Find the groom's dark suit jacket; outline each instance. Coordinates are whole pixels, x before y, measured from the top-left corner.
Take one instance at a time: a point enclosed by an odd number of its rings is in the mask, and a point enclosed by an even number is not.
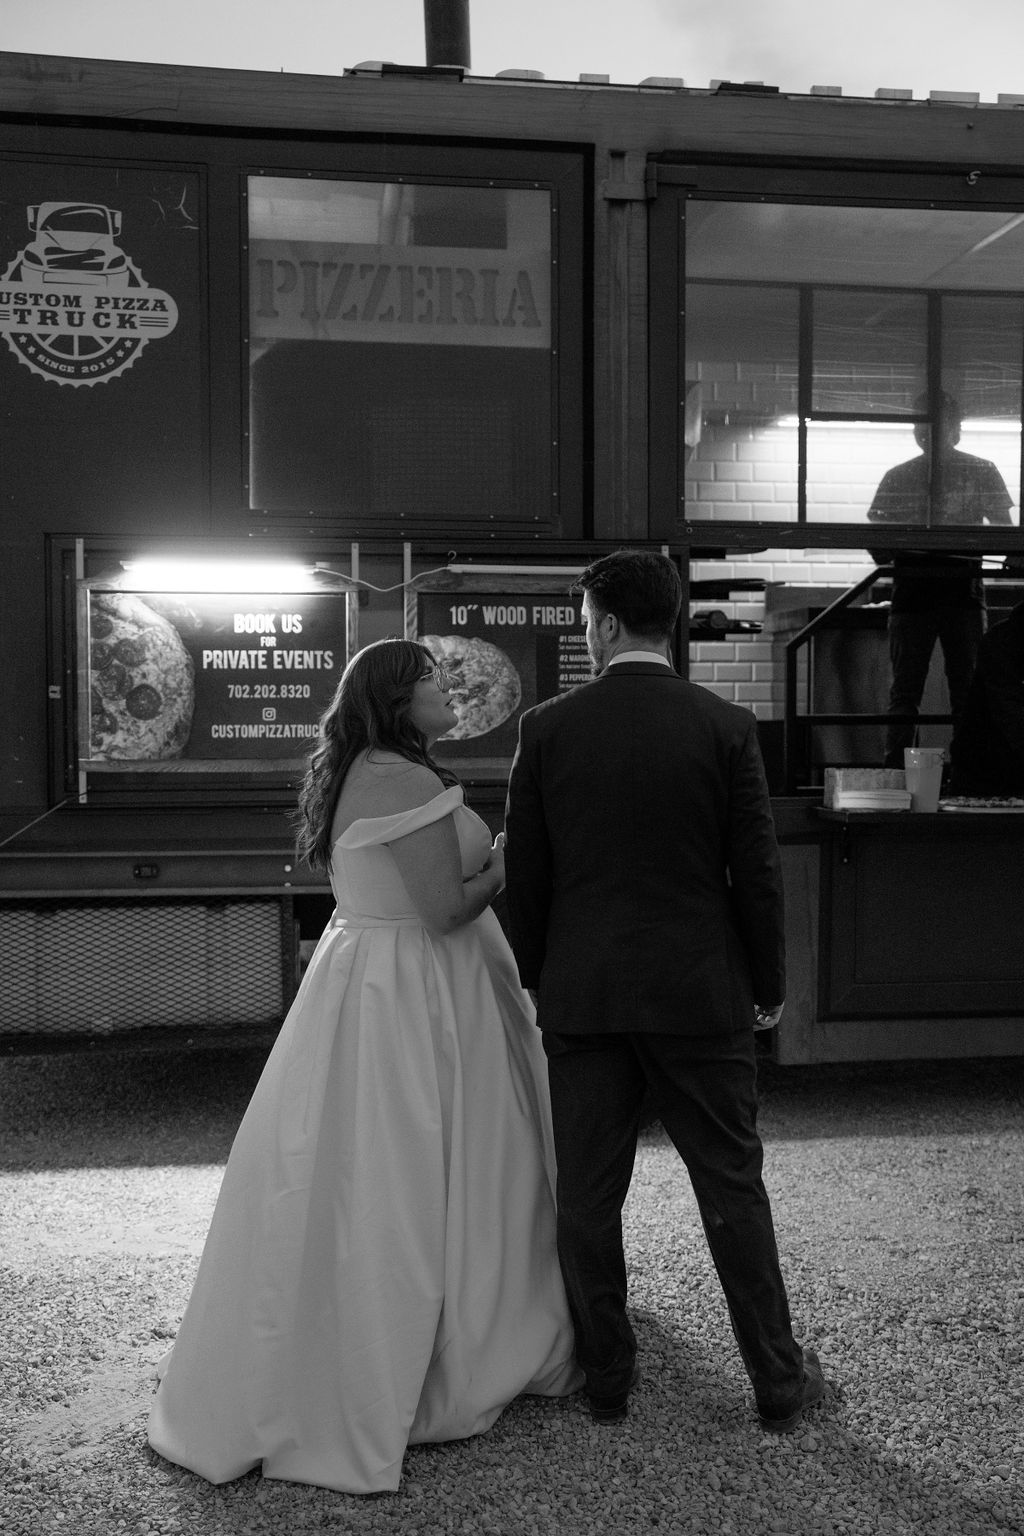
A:
[[[754,716],[652,662],[612,664],[598,679],[524,713],[510,780],[506,817],[506,886],[511,938],[523,985],[539,992],[538,1024],[554,1032],[642,1031],[705,1035],[752,1027],[754,1002],[770,1007],[782,1001],[785,991],[782,879]]]

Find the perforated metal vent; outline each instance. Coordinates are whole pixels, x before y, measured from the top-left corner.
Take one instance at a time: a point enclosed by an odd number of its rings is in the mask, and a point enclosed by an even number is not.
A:
[[[210,1028],[278,1023],[283,1013],[282,912],[280,901],[248,899],[199,902],[193,900],[36,902],[0,907],[0,1035],[22,1033],[103,1035],[157,1027]]]

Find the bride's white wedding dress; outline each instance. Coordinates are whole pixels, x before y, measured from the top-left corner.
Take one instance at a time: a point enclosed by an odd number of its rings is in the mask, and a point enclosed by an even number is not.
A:
[[[453,813],[466,877],[481,869],[490,848],[490,834],[454,786],[411,812],[353,822],[332,851],[332,883],[337,903],[237,1133],[187,1311],[163,1370],[149,1425],[149,1442],[163,1456],[219,1483],[262,1465],[263,1475],[362,1493],[397,1489],[407,1443],[463,1438],[487,1429],[517,1394],[565,1395],[582,1385],[555,1248],[554,1159],[543,1047],[508,946],[492,910],[447,936],[437,936],[416,916],[386,842]]]

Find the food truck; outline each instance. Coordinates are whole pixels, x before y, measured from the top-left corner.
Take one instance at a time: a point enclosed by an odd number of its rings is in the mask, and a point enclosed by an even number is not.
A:
[[[548,80],[528,68],[474,76],[467,57],[428,50],[427,63],[353,60],[339,75],[309,76],[0,54],[0,396],[3,428],[2,599],[7,728],[0,744],[0,1047],[8,1051],[273,1039],[332,904],[328,886],[295,860],[293,814],[305,756],[342,667],[358,647],[393,633],[421,637],[460,673],[460,727],[439,748],[496,830],[521,710],[588,677],[574,576],[590,559],[625,545],[665,550],[678,565],[687,595],[675,651],[681,672],[756,714],[787,879],[790,992],[769,1049],[780,1063],[1019,1054],[1024,1047],[1023,818],[1013,796],[960,798],[919,814],[870,798],[884,778],[893,569],[899,557],[974,561],[992,627],[1024,598],[1021,433],[1024,356],[1024,94],[995,100],[882,86],[868,99],[813,83],[800,95],[755,82]],[[954,399],[960,454],[990,465],[1007,493],[999,514],[943,494],[939,468],[914,510],[873,518],[884,476],[921,452]],[[914,728],[918,744],[948,747],[952,714],[936,646]],[[865,809],[831,792],[844,783],[870,786]]]

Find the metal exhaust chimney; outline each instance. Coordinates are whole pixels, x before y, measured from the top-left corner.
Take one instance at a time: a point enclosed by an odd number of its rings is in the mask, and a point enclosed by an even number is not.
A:
[[[426,51],[426,63],[428,67],[454,66],[468,70],[470,66],[469,0],[424,0]]]

